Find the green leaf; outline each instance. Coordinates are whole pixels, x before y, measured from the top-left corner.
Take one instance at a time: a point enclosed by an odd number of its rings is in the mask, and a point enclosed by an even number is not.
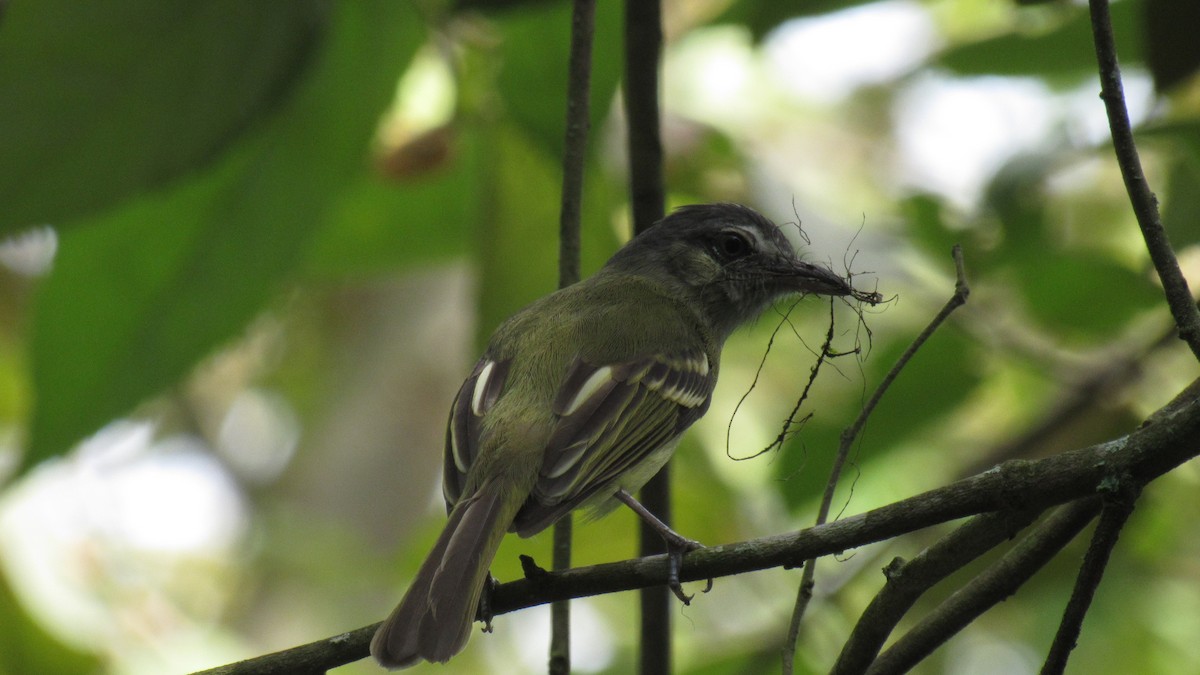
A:
[[[454,140],[451,160],[432,174],[403,180],[387,181],[376,172],[364,171],[339,199],[335,208],[316,236],[307,257],[305,274],[312,277],[333,278],[361,277],[391,271],[400,266],[448,259],[468,252],[475,225],[481,218],[482,164],[478,130],[464,128]]]
[[[811,0],[799,3],[783,2],[776,0],[738,0],[717,18],[713,23],[733,23],[745,25],[751,32],[755,41],[759,41],[780,25],[790,20],[834,13],[873,2],[875,0]]]
[[[63,233],[54,272],[39,293],[35,311],[32,356],[36,400],[25,467],[66,450],[75,441],[181,377],[200,358],[237,333],[263,306],[302,262],[311,236],[365,160],[379,115],[391,100],[397,76],[422,39],[422,26],[410,2],[376,1],[339,4],[328,42],[310,76],[272,123],[203,177]]]
[[[558,161],[543,151],[543,146],[532,141],[518,130],[501,125],[487,131],[492,140],[484,164],[488,167],[487,180],[489,200],[483,210],[482,231],[479,235],[480,287],[480,338],[485,340],[499,323],[526,305],[556,288],[558,276],[559,217],[561,186]],[[617,248],[610,221],[611,213],[609,193],[601,171],[595,166],[586,167],[581,229],[582,273],[584,277],[599,267]]]
[[[992,75],[1029,76],[1043,78],[1050,84],[1059,82],[1072,86],[1085,77],[1095,77],[1097,72],[1090,20],[1086,7],[1068,6],[1069,17],[1048,31],[1033,33],[1011,32],[977,42],[953,47],[935,58],[933,64],[961,75]],[[1111,11],[1114,35],[1123,65],[1140,62],[1143,51],[1142,36],[1136,13],[1141,3],[1131,0],[1113,5]],[[1043,12],[1043,7],[1026,10]]]
[[[855,462],[866,472],[866,464],[880,458],[931,426],[939,423],[945,415],[963,403],[981,380],[978,355],[969,338],[951,327],[943,326],[912,358],[881,400],[864,428],[854,453]],[[833,414],[819,414],[784,447],[777,469],[782,494],[791,508],[804,507],[823,492],[843,429],[852,423],[860,410],[846,409]],[[873,389],[909,345],[907,340],[897,340],[870,355],[867,389]]]
[[[215,160],[221,151],[285,102],[301,80],[326,33],[330,3],[315,0],[275,3],[218,0],[211,2],[141,0],[76,3],[72,0],[42,0],[13,4],[0,28],[0,169],[0,235],[34,223],[67,221],[168,183]]]
[[[505,13],[501,19],[503,42],[498,57],[502,64],[497,83],[508,115],[554,157],[562,157],[564,144],[571,24],[571,2],[561,2]],[[622,52],[621,3],[602,2],[597,4],[592,62],[589,111],[592,128],[597,129],[610,108],[621,74]]]
[[[1017,284],[1022,290],[1032,314],[1045,325],[1066,335],[1078,338],[1108,339],[1137,313],[1151,309],[1162,301],[1162,294],[1147,277],[1100,255],[1085,253],[1066,254],[1047,250],[1041,255],[1017,261]]]
[[[1200,156],[1171,163],[1165,202],[1162,213],[1162,224],[1176,249],[1200,242]]]

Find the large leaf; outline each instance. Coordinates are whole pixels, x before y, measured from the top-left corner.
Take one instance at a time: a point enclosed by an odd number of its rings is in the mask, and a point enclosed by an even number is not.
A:
[[[558,276],[559,219],[561,180],[556,159],[542,151],[542,146],[511,127],[498,126],[489,131],[493,140],[485,162],[489,169],[486,176],[488,201],[483,210],[478,254],[480,262],[480,337],[485,339],[500,322],[527,304],[555,289]],[[609,194],[600,171],[592,165],[585,173],[584,204],[581,217],[582,273],[585,277],[600,266],[617,248],[610,224],[611,210]]]
[[[1153,77],[1156,89],[1160,91],[1167,90],[1187,79],[1200,68],[1200,42],[1195,34],[1200,26],[1200,3],[1195,0],[1145,0],[1145,25],[1146,61]]]
[[[502,63],[498,81],[504,105],[510,116],[555,157],[561,157],[564,144],[571,24],[571,2],[560,2],[507,13],[501,17],[503,40],[499,57]],[[597,3],[590,92],[590,118],[594,129],[598,129],[611,105],[621,73],[621,4],[613,2]]]
[[[377,172],[364,170],[357,180],[342,196],[313,242],[305,269],[305,275],[326,278],[364,277],[394,270],[397,266],[443,260],[468,252],[470,238],[480,217],[482,181],[481,150],[477,131],[469,128],[460,131],[452,144],[452,160],[432,173],[389,182]]]
[[[38,297],[34,320],[33,367],[36,403],[24,466],[64,451],[71,443],[176,380],[212,348],[237,333],[302,261],[310,235],[363,164],[379,116],[391,97],[400,68],[422,41],[421,23],[409,2],[377,0],[338,4],[329,38],[311,75],[276,119],[201,178],[65,232],[55,270]]]
[[[1163,295],[1146,275],[1139,274],[1103,256],[1086,253],[1071,253],[1049,249],[1040,255],[1019,261],[1016,281],[1023,291],[1029,307],[1038,320],[1064,335],[1079,338],[1109,339],[1133,317],[1161,303]]]
[[[0,234],[34,223],[65,221],[171,181],[215,158],[218,152],[287,98],[319,46],[328,20],[328,3],[318,0],[272,3],[220,0],[205,2],[146,0],[79,2],[71,0],[42,0],[13,4],[0,28],[0,205]]]

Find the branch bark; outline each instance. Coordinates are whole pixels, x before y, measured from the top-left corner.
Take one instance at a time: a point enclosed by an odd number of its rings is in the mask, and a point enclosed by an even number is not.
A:
[[[1101,86],[1100,96],[1104,103],[1113,140],[1114,149],[1128,195],[1152,261],[1162,283],[1168,305],[1178,327],[1180,336],[1189,346],[1195,356],[1200,360],[1200,314],[1160,219],[1156,198],[1149,187],[1142,169],[1126,107],[1113,34],[1108,0],[1088,0]]]
[[[1129,435],[1111,441],[1035,461],[1013,460],[974,476],[864,513],[800,531],[697,550],[686,555],[681,580],[694,581],[782,566],[793,567],[807,559],[834,554],[944,522],[988,512],[1016,509],[1037,511],[1080,499],[1063,513],[1092,517],[1099,507],[1094,495],[1115,476],[1143,485],[1200,454],[1200,380],[1196,381]],[[553,601],[665,585],[668,564],[665,554],[642,558],[558,572],[530,573],[527,577],[497,586],[492,605],[497,615]],[[301,663],[311,671],[332,668],[367,656],[373,625],[334,637],[210,671],[204,675],[220,675],[291,672],[280,663]],[[915,643],[912,632],[881,656],[882,660],[904,643]]]

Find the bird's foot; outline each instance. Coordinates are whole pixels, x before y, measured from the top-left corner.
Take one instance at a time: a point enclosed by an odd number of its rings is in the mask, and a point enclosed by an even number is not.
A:
[[[684,554],[705,547],[698,542],[685,537],[672,529],[648,510],[625,490],[621,489],[616,492],[615,497],[628,506],[662,537],[667,548],[668,562],[668,571],[667,586],[684,605],[689,605],[694,596],[684,593],[680,579],[680,573]],[[713,581],[710,577],[703,592],[707,593],[712,589]]]

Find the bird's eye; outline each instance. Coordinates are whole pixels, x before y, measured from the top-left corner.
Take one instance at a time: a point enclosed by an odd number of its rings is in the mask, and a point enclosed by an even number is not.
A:
[[[720,234],[714,243],[714,252],[722,259],[727,260],[731,260],[743,257],[749,254],[752,248],[750,242],[740,233],[729,231]]]

